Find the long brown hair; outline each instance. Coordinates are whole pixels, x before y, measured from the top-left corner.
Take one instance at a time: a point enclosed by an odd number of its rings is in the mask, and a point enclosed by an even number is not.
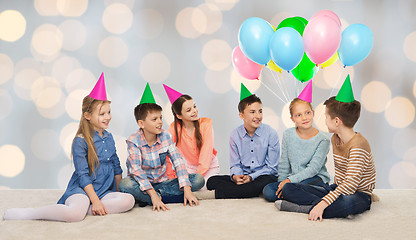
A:
[[[90,122],[90,121],[85,118],[84,113],[88,113],[91,114],[98,105],[101,105],[107,102],[110,103],[110,101],[106,101],[98,100],[92,98],[86,95],[83,100],[82,107],[82,111],[81,118],[78,130],[75,137],[82,135],[85,140],[86,140],[88,149],[88,154],[87,158],[90,176],[95,173],[95,170],[99,167],[99,162],[98,158],[94,144],[93,138],[94,134],[94,128]]]
[[[176,138],[177,139],[176,146],[180,141],[180,137],[178,133],[178,129],[177,125],[179,124],[180,125],[180,129],[182,132],[183,122],[183,121],[176,116],[178,115],[182,115],[182,106],[184,102],[188,100],[193,100],[191,99],[193,98],[188,95],[183,95],[177,99],[172,105],[171,109],[174,116],[174,126]],[[194,134],[196,141],[198,149],[199,151],[201,148],[203,143],[202,136],[200,130],[200,125],[198,120],[194,121],[193,121],[195,129],[195,134]]]

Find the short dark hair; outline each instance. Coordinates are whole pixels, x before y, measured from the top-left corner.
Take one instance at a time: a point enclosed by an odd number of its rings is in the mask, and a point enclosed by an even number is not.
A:
[[[333,120],[336,116],[337,117],[342,121],[345,126],[349,128],[353,128],[355,124],[358,120],[360,116],[361,105],[359,101],[355,100],[352,102],[347,103],[338,101],[335,99],[335,95],[324,102],[324,104],[328,110],[327,112]]]
[[[157,104],[153,103],[144,103],[137,105],[134,110],[134,115],[137,123],[138,120],[145,120],[149,112],[157,111],[161,112],[162,111],[162,107]]]
[[[238,105],[238,110],[241,114],[245,109],[246,107],[256,102],[262,104],[262,103],[261,99],[254,94],[241,100]]]

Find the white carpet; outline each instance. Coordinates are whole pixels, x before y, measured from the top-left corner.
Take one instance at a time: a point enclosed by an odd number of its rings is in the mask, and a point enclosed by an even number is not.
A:
[[[164,239],[168,240],[179,239],[262,239],[330,239],[334,240],[343,239],[416,239],[416,190],[385,190],[377,189],[376,192],[381,201],[373,203],[371,210],[361,215],[348,219],[326,219],[322,222],[308,222],[306,214],[280,212],[273,205],[260,198],[231,200],[200,200],[200,206],[194,207],[185,207],[180,204],[169,204],[171,210],[167,212],[153,212],[150,206],[143,208],[136,207],[130,212],[101,217],[95,216],[87,216],[83,221],[76,223],[67,223],[44,221],[8,221],[0,220],[0,239],[109,239],[129,240],[136,239]],[[13,207],[38,207],[55,203],[64,191],[58,190],[0,190],[0,216],[3,216],[5,209]]]

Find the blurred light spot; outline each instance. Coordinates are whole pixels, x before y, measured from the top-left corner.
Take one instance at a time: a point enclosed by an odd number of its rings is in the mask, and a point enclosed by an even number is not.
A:
[[[110,5],[104,10],[104,12],[102,17],[102,21],[103,25],[108,32],[115,34],[121,34],[127,31],[131,27],[132,23],[133,15],[129,7],[124,4],[118,3],[114,3]]]
[[[64,106],[66,97],[64,94],[61,94],[61,96],[58,100],[56,104],[48,108],[45,108],[38,105],[36,105],[37,109],[41,116],[42,116],[49,119],[56,119],[62,115],[63,113],[64,115],[65,109],[61,106]]]
[[[24,34],[26,30],[26,21],[23,15],[19,12],[15,10],[6,10],[0,13],[0,39],[9,42],[14,42],[21,38]]]
[[[207,27],[207,24],[208,20],[206,14],[199,8],[193,8],[192,14],[191,17],[191,23],[194,29],[198,32],[202,34],[206,31]]]
[[[379,113],[384,111],[388,103],[390,102],[391,98],[391,92],[389,88],[385,83],[377,81],[373,81],[364,86],[361,93],[361,102],[366,109],[371,112]]]
[[[74,69],[81,68],[81,65],[77,59],[72,57],[64,56],[55,61],[52,66],[51,75],[52,77],[56,79],[63,85],[69,75]]]
[[[57,0],[57,7],[60,14],[64,16],[70,17],[74,17],[81,16],[86,10],[88,6],[88,0]]]
[[[0,85],[5,83],[11,79],[13,75],[14,70],[14,66],[13,62],[9,57],[8,55],[2,54],[0,52]]]
[[[388,104],[385,112],[385,116],[388,123],[392,126],[398,128],[404,128],[411,124],[414,120],[415,114],[415,108],[413,104],[408,98],[400,97],[394,97]]]
[[[276,113],[272,108],[266,107],[263,106],[263,118],[262,122],[270,126],[277,131],[277,132],[281,130],[279,127],[279,121],[280,123],[279,117]]]
[[[33,58],[24,58],[15,63],[15,73],[19,72],[25,69],[40,69],[42,65],[42,63],[37,60]]]
[[[412,189],[416,188],[416,166],[413,164],[409,162],[403,161],[401,161],[397,163],[391,168],[389,175],[389,182],[392,187],[396,189]]]
[[[256,90],[257,91],[260,88],[262,79],[260,77],[259,79],[261,80],[250,80],[245,78],[240,75],[233,69],[231,73],[231,84],[235,92],[239,93],[240,94],[241,87],[241,83],[242,83],[247,87],[250,92],[254,94]]]
[[[84,46],[86,40],[87,34],[85,26],[83,23],[77,20],[66,20],[59,26],[59,30],[61,31],[63,35],[63,39],[62,48],[69,51],[74,51],[79,49],[83,46]]]
[[[392,139],[392,148],[394,152],[398,157],[403,158],[406,152],[408,151],[415,146],[415,143],[416,129],[408,128],[404,129],[399,129],[394,135]]]
[[[240,0],[205,0],[207,3],[215,5],[218,8],[223,11],[228,11],[232,9]]]
[[[127,169],[126,162],[128,155],[127,149],[126,138],[123,136],[113,135],[115,143],[117,154],[119,158],[121,169],[122,167],[123,172],[123,176],[126,176],[127,174]]]
[[[54,131],[50,129],[41,129],[36,132],[33,136],[31,140],[31,149],[35,156],[42,160],[50,161],[55,159],[58,155],[60,153],[61,149],[59,145],[59,138],[58,134]]]
[[[34,31],[31,43],[31,46],[36,53],[42,56],[47,57],[51,57],[58,54],[62,48],[63,40],[63,36],[61,32],[55,25],[47,24],[43,24]]]
[[[226,69],[231,63],[230,58],[232,50],[228,43],[223,40],[215,39],[210,41],[204,45],[202,50],[201,57],[204,64],[208,69],[215,71],[220,71]]]
[[[101,41],[98,48],[98,57],[101,63],[106,66],[108,67],[115,68],[120,66],[124,63],[125,63],[128,57],[128,48],[125,42],[120,38],[110,36],[112,37],[108,37]]]
[[[63,127],[60,133],[59,140],[59,142],[66,155],[69,158],[67,159],[71,159],[72,144],[73,140],[74,139],[78,129],[79,125],[79,123],[77,122],[71,122]]]
[[[95,85],[95,84],[99,77],[98,73],[96,78],[89,70],[81,68],[77,68],[69,73],[66,78],[65,81],[65,87],[68,93],[69,93],[76,90],[82,89],[86,91],[91,91]]]
[[[161,33],[163,29],[164,23],[163,17],[162,17],[161,13],[153,9],[143,9],[133,17],[135,17],[135,24],[133,25],[134,31],[134,33],[136,33],[138,38],[148,40],[153,39],[159,36]]]
[[[415,80],[413,87],[413,93],[416,98],[416,82]]]
[[[325,81],[328,86],[334,90],[337,89],[338,91],[349,73],[351,81],[352,83],[354,79],[354,69],[353,67],[349,67],[343,68],[342,62],[338,61],[336,62],[330,66],[323,69],[323,76]],[[332,93],[332,95],[336,95],[337,91]]]
[[[6,91],[2,89],[0,89],[0,110],[1,108],[0,115],[0,120],[4,119],[4,118],[8,117],[12,110],[13,106],[13,100],[9,93]]]
[[[135,4],[135,0],[104,0],[105,7],[106,6],[108,6],[114,3],[121,3],[126,5],[127,6],[131,9],[133,9],[133,8]]]
[[[65,165],[59,170],[57,179],[58,187],[61,189],[66,189],[67,186],[72,175],[75,170],[73,163],[69,163]],[[68,162],[70,162],[69,159]]]
[[[78,122],[81,118],[82,110],[82,104],[83,98],[89,94],[89,91],[83,90],[76,90],[72,92],[71,92],[67,98],[65,102],[65,109],[67,113],[73,120],[77,120]]]
[[[414,44],[416,41],[416,32],[412,32],[405,38],[403,46],[403,50],[407,58],[411,61],[416,62],[416,45]]]
[[[50,108],[57,104],[62,95],[62,91],[58,81],[56,79],[49,77],[44,76],[39,78],[32,84],[31,93],[31,97],[34,101],[36,105],[42,108]]]
[[[232,88],[230,80],[230,73],[228,69],[227,69],[223,71],[215,71],[207,70],[205,74],[205,83],[210,91],[217,93],[225,93],[229,91]],[[231,72],[231,77],[233,76]],[[238,77],[237,75],[235,78]]]
[[[322,102],[313,110],[315,110],[314,121],[315,126],[321,131],[326,132],[328,132],[328,129],[325,122],[326,121],[325,112],[325,107]]]
[[[295,125],[291,119],[290,117],[291,117],[290,113],[289,108],[290,103],[286,103],[283,107],[281,117],[282,115],[282,120],[286,128],[290,128],[295,127]]]
[[[171,104],[168,100],[163,109],[166,111],[163,111],[163,117],[164,121],[166,124],[166,129],[168,129],[170,125],[174,120],[174,117],[171,110]]]
[[[31,88],[33,83],[41,76],[37,70],[33,69],[23,69],[15,74],[14,83],[14,90],[19,97],[25,100],[31,100]]]
[[[331,88],[327,83],[325,80],[324,75],[324,73],[325,69],[322,69],[317,72],[317,73],[313,78],[313,84],[319,88],[324,89],[331,89]]]
[[[59,13],[57,7],[57,0],[34,0],[34,6],[39,15],[44,16],[57,16]]]
[[[143,57],[140,63],[140,67],[139,68],[140,74],[144,79],[147,82],[155,83],[159,83],[167,79],[170,74],[171,69],[171,65],[169,60],[164,54],[157,52],[153,52],[148,54]]]
[[[11,178],[16,176],[22,172],[24,168],[25,164],[25,156],[21,149],[18,147],[14,145],[4,145],[0,147],[0,175]]]
[[[178,32],[181,36],[187,38],[191,38],[191,39],[199,37],[202,34],[194,28],[195,23],[192,22],[192,20],[195,8],[188,7],[180,11],[177,16],[176,19],[175,25]]]
[[[414,163],[412,164],[416,164],[416,146],[411,147],[409,150],[408,149],[405,153],[403,157],[403,160],[409,162]]]

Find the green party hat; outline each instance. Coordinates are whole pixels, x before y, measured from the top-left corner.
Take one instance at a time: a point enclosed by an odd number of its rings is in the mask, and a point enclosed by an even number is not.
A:
[[[344,102],[347,103],[355,101],[351,84],[350,77],[349,75],[348,75],[344,82],[335,99],[336,100],[340,102]]]
[[[252,95],[254,95],[243,85],[245,84],[241,83],[240,99],[240,101]]]
[[[149,83],[147,83],[141,99],[139,104],[148,103],[154,103],[156,104],[154,97],[150,88]]]

